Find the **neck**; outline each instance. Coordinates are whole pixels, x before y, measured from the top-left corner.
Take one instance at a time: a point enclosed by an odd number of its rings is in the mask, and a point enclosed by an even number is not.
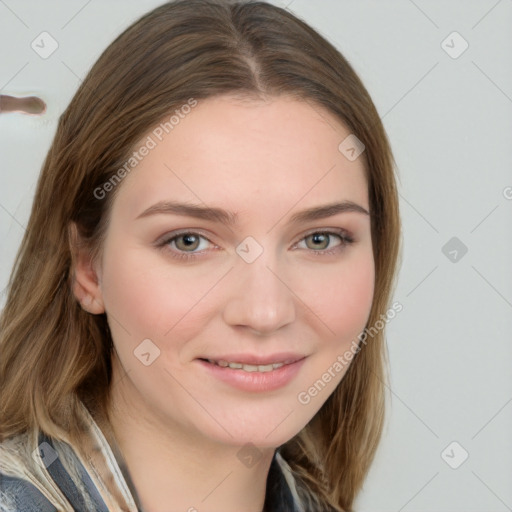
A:
[[[237,456],[241,446],[227,445],[202,436],[197,432],[157,416],[132,386],[129,379],[125,378],[122,386],[113,386],[109,410],[110,440],[113,450],[128,474],[128,481],[143,512],[169,512],[171,505],[173,510],[187,512],[261,512],[264,507],[267,476],[274,452],[273,448],[264,450],[261,458],[255,465],[249,468],[242,464]]]

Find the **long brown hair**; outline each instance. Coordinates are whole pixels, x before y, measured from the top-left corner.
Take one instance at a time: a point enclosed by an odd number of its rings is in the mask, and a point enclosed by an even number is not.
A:
[[[137,141],[164,118],[192,98],[199,100],[223,94],[245,94],[262,97],[288,95],[327,109],[365,144],[364,159],[368,184],[375,269],[375,292],[368,325],[374,325],[387,311],[394,286],[399,250],[400,224],[392,154],[382,123],[369,95],[353,69],[336,48],[289,11],[258,1],[202,0],[181,0],[164,4],[145,15],[118,36],[94,64],[59,121],[57,131],[41,171],[30,218],[10,279],[6,304],[0,320],[0,371],[1,405],[0,440],[37,427],[56,439],[73,438],[83,429],[76,418],[80,399],[96,417],[107,417],[111,371],[112,340],[105,315],[91,315],[82,310],[72,292],[74,258],[71,225],[74,221],[93,255],[100,250],[112,202],[119,185],[103,199],[93,192],[113,177],[132,152]],[[298,490],[307,510],[350,510],[374,457],[384,422],[386,354],[382,329],[355,356],[341,383],[305,429],[280,448],[299,482]]]

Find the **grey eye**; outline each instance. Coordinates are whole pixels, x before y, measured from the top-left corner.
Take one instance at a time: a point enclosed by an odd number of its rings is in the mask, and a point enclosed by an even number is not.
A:
[[[179,235],[174,238],[175,244],[178,249],[183,251],[194,250],[198,247],[201,237],[190,233]],[[185,243],[181,244],[178,242],[182,241]]]
[[[314,233],[305,237],[306,246],[310,249],[316,250],[320,249],[326,249],[331,241],[331,237],[336,237],[341,238],[340,236],[332,233],[317,232],[319,233]],[[312,245],[308,245],[308,241],[312,241]]]

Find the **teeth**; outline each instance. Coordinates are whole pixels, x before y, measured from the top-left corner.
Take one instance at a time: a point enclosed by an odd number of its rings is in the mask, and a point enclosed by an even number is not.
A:
[[[207,360],[211,363],[223,367],[228,367],[234,369],[241,369],[248,372],[269,372],[281,367],[286,363],[273,363],[265,365],[255,365],[245,364],[233,362],[228,362],[224,360],[215,361],[210,359]]]

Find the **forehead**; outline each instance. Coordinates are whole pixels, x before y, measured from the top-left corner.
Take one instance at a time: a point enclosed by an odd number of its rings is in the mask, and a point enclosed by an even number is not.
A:
[[[135,150],[145,144],[152,147],[124,180],[116,201],[135,215],[157,201],[176,199],[183,201],[202,202],[209,206],[218,206],[235,211],[247,211],[247,216],[264,209],[274,215],[283,214],[295,205],[300,209],[342,199],[354,201],[369,209],[363,157],[350,162],[337,147],[351,133],[334,115],[316,104],[287,97],[273,98],[269,100],[243,99],[230,96],[223,96],[198,101],[196,106],[175,117],[172,124],[156,126],[141,139]],[[169,121],[170,115],[161,122]]]

